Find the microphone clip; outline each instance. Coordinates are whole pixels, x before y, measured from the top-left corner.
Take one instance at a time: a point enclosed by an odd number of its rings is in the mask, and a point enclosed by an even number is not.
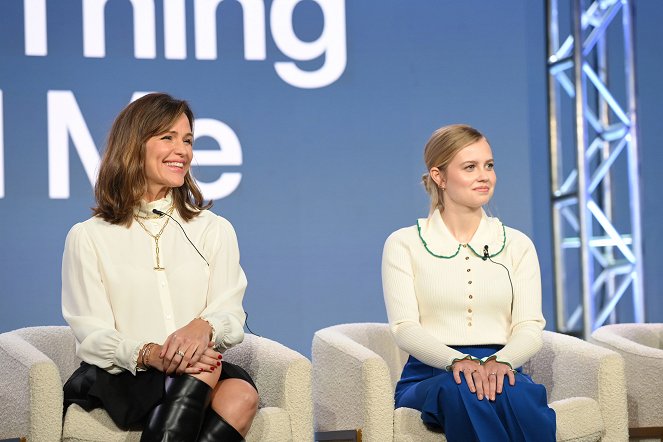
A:
[[[488,247],[488,245],[484,245],[483,251],[483,255],[482,259],[485,261],[489,259],[490,257]]]

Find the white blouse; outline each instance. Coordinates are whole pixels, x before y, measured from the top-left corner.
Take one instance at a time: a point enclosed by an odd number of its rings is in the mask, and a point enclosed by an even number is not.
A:
[[[247,283],[245,275],[239,264],[239,251],[235,231],[227,220],[206,210],[188,222],[184,221],[175,210],[172,214],[210,265],[201,258],[178,225],[167,217],[157,218],[152,214],[152,208],[167,212],[172,203],[170,196],[150,203],[143,202],[136,214],[153,217],[140,220],[154,236],[168,222],[159,240],[159,261],[164,270],[156,270],[156,254],[155,241],[135,220],[130,227],[113,225],[96,216],[73,226],[66,238],[62,267],[62,310],[77,339],[77,356],[114,374],[126,369],[135,374],[139,349],[147,342],[163,343],[170,334],[199,316],[210,322],[215,331],[214,342],[221,351],[241,342],[244,336],[243,325],[245,318],[242,302]]]

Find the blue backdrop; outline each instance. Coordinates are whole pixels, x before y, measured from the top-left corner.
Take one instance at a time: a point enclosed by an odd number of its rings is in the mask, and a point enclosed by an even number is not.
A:
[[[546,100],[544,5],[526,0],[487,1],[347,2],[340,0],[244,0],[237,2],[184,1],[6,0],[0,3],[0,332],[28,325],[63,324],[60,309],[60,264],[64,238],[71,225],[89,217],[93,203],[91,179],[113,117],[138,93],[163,90],[190,102],[198,118],[195,173],[208,195],[216,199],[213,210],[229,219],[236,227],[249,284],[244,303],[252,330],[309,355],[312,335],[317,329],[341,322],[386,321],[380,279],[381,250],[388,233],[426,215],[429,202],[420,184],[423,145],[432,131],[442,125],[465,121],[487,134],[497,160],[498,188],[490,209],[505,222],[530,234],[538,248],[544,281],[544,311],[550,329],[553,325]],[[660,198],[656,193],[663,138],[658,117],[663,95],[660,79],[663,31],[659,25],[663,4],[651,1],[638,4],[637,39],[644,205],[645,261],[648,321],[663,321],[661,258],[654,245],[661,243]]]

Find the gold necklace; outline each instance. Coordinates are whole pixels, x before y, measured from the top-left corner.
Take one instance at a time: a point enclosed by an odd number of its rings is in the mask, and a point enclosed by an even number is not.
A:
[[[144,220],[153,219],[157,219],[162,217],[162,215],[151,214],[149,215],[141,215],[137,213],[136,212],[133,216]]]
[[[134,218],[147,234],[153,238],[155,242],[156,260],[156,267],[153,268],[154,270],[159,271],[165,270],[165,268],[160,266],[159,247],[159,240],[162,234],[170,219],[170,217],[168,217],[159,231],[156,235],[152,234],[141,221],[137,215],[134,215]],[[174,210],[174,206],[170,206],[172,207],[166,212],[170,216]]]

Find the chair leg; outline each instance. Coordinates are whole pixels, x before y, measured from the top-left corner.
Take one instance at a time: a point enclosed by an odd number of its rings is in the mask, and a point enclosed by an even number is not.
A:
[[[327,431],[315,432],[314,439],[317,442],[327,441],[342,442],[362,442],[362,432],[361,428],[356,430],[345,430]]]
[[[205,412],[210,403],[212,388],[203,381],[188,375],[182,375],[172,379],[166,386],[166,393],[162,402],[150,413],[147,424],[141,436],[141,442],[193,442],[197,440],[205,416]]]
[[[629,438],[634,439],[656,438],[663,440],[663,427],[640,427],[638,428],[629,428]]]

